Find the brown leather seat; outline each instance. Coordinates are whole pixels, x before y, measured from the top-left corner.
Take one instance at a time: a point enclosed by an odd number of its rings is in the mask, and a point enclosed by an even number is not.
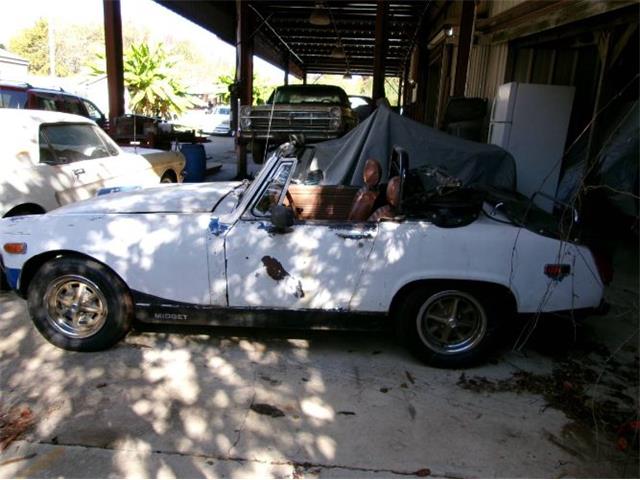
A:
[[[365,184],[357,193],[355,197],[347,220],[356,222],[365,221],[371,214],[373,210],[375,202],[379,194],[377,187],[381,179],[382,169],[380,163],[376,160],[372,159],[368,159],[365,164],[363,172],[363,179]]]
[[[395,217],[397,213],[397,209],[400,203],[400,193],[401,179],[398,175],[389,180],[386,191],[386,197],[388,204],[377,209],[368,219],[368,221],[376,222],[382,219],[391,219]]]

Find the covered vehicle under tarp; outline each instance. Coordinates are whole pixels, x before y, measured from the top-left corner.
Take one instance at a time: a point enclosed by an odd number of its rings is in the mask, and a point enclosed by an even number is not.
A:
[[[631,217],[638,217],[638,187],[640,176],[640,171],[638,159],[640,155],[640,104],[636,101],[624,108],[619,108],[620,114],[618,121],[610,127],[608,138],[597,155],[592,168],[589,189],[600,190],[614,207],[624,214]],[[557,197],[562,201],[568,203],[574,201],[577,194],[583,189],[587,174],[586,144],[589,137],[585,135],[576,150],[575,154],[568,158],[567,162],[571,164],[565,172],[558,188]]]
[[[370,158],[378,160],[383,168],[383,181],[387,180],[391,153],[394,146],[401,146],[409,155],[409,169],[424,166],[435,166],[461,181],[463,186],[484,185],[511,190],[515,190],[516,178],[514,158],[507,151],[497,146],[478,143],[452,136],[397,114],[382,104],[364,122],[341,138],[316,144],[302,155],[297,179],[305,183],[318,183],[326,185],[346,185],[361,186],[363,182],[363,170],[366,160]]]

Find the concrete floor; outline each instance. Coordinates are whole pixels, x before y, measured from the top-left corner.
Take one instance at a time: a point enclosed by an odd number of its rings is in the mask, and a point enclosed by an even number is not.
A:
[[[221,169],[214,174],[207,177],[207,181],[223,181],[235,179],[237,172],[237,168],[234,141],[234,137],[214,136],[209,136],[209,142],[204,144],[208,165],[215,163],[222,163]],[[262,166],[253,163],[250,152],[247,156],[247,169],[250,176],[254,176]]]
[[[621,270],[606,294],[614,306],[607,317],[592,317],[576,330],[543,323],[522,352],[511,350],[512,340],[485,366],[461,371],[439,370],[420,364],[385,335],[332,333],[283,335],[237,330],[185,330],[177,327],[168,332],[133,332],[115,348],[101,353],[83,354],[62,351],[46,343],[29,322],[24,301],[10,293],[0,293],[0,414],[29,407],[34,424],[0,454],[0,477],[84,478],[117,477],[274,477],[297,478],[394,477],[639,477],[637,444],[630,437],[624,453],[615,429],[625,420],[638,419],[638,292],[637,257],[620,259]],[[207,148],[221,159],[233,141],[226,139]],[[218,177],[236,174],[230,161]]]

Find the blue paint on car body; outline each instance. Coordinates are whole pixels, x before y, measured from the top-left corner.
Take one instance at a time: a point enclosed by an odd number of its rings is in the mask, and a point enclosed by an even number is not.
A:
[[[216,236],[223,234],[229,229],[229,225],[220,222],[218,217],[212,217],[209,224],[208,228],[210,233]]]
[[[138,190],[142,188],[141,186],[117,186],[115,187],[107,187],[99,189],[96,196],[100,196],[112,193],[124,192],[128,192]]]
[[[5,267],[5,275],[9,284],[12,289],[17,289],[21,271],[21,269],[11,268]]]

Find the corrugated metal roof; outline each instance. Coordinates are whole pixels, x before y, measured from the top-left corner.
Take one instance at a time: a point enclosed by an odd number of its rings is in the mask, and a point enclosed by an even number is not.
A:
[[[254,37],[255,53],[265,59],[281,65],[288,50],[283,41],[295,55],[290,60],[307,73],[345,73],[347,69],[353,74],[371,75],[373,71],[377,2],[373,0],[350,1],[346,0],[317,1],[313,0],[247,0],[255,17],[256,32]],[[413,1],[387,1],[388,16],[386,40],[387,50],[385,57],[386,76],[396,76],[401,74],[419,22],[426,6],[433,2],[427,0]],[[235,44],[235,28],[236,6],[234,1],[205,0],[195,1],[155,0],[159,3],[212,32],[231,44]],[[325,13],[332,20],[328,26],[311,25],[310,18],[315,9]],[[345,54],[345,58],[336,58],[331,55],[336,45],[342,45]]]

